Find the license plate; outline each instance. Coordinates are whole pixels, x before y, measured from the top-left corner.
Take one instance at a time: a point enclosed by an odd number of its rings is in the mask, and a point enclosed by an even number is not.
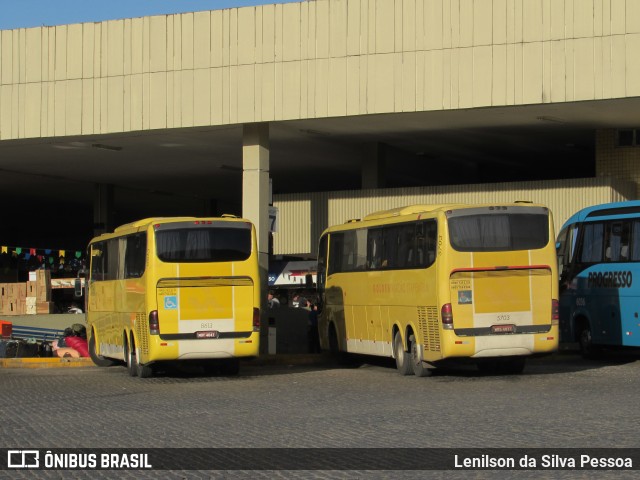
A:
[[[196,332],[196,338],[200,339],[205,338],[218,338],[219,336],[219,332],[214,330],[212,331],[200,331]]]
[[[515,325],[511,324],[507,325],[493,325],[491,328],[491,333],[494,334],[514,333],[515,331]]]

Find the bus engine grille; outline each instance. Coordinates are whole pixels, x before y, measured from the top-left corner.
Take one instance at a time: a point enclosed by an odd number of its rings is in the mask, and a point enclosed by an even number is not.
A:
[[[436,306],[429,306],[425,307],[418,307],[418,323],[422,336],[424,342],[425,350],[433,352],[440,352],[441,347],[440,344],[440,339],[438,319],[438,310]]]
[[[139,343],[138,347],[143,354],[148,354],[149,350],[149,346],[148,321],[147,316],[143,313],[136,313],[136,330],[137,336]]]

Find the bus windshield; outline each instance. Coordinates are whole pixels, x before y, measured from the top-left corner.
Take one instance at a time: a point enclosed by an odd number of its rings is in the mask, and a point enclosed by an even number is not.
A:
[[[207,225],[203,226],[199,225],[176,223],[178,224],[163,224],[158,227],[156,233],[156,245],[157,255],[160,260],[166,262],[217,262],[242,261],[248,259],[251,254],[251,230],[249,226],[244,227],[220,227]]]
[[[458,215],[449,219],[449,232],[453,248],[459,251],[503,251],[541,249],[549,243],[549,222],[547,214],[503,213]]]

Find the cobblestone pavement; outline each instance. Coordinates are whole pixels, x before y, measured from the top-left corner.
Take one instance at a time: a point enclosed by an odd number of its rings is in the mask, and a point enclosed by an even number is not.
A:
[[[123,367],[58,369],[0,369],[0,398],[3,404],[0,425],[0,448],[24,448],[287,447],[301,448],[336,447],[438,447],[442,448],[481,447],[564,448],[639,447],[640,357],[617,357],[602,361],[587,361],[569,353],[529,361],[523,376],[486,376],[469,366],[444,370],[429,378],[401,377],[386,360],[366,359],[371,362],[354,368],[339,368],[330,364],[312,366],[244,364],[239,377],[204,376],[199,370],[169,372],[149,379],[130,378]],[[322,471],[140,472],[91,471],[91,478],[399,478],[487,478],[490,472],[414,472]],[[41,478],[84,478],[85,472],[38,472]],[[546,472],[557,478],[592,478],[596,472]],[[625,478],[626,472],[597,473],[600,478]],[[33,472],[1,472],[15,478],[30,478]],[[540,471],[520,472],[519,478],[540,478]],[[497,472],[494,476],[510,477],[509,472]]]

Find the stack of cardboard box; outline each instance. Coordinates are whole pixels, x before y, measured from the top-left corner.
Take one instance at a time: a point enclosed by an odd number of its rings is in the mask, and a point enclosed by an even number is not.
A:
[[[26,310],[26,304],[25,300],[26,296],[26,283],[7,283],[1,285],[2,295],[2,315],[24,315]]]
[[[54,304],[51,300],[51,280],[50,271],[46,270],[38,270],[35,272],[30,272],[29,281],[22,283],[8,283],[0,284],[0,311],[2,315],[17,315],[49,313],[54,313]]]
[[[51,300],[51,272],[48,270],[40,269],[36,271],[36,314],[45,314],[54,313],[54,304]]]
[[[6,283],[2,283],[1,285],[0,283],[0,313],[4,315],[5,315],[9,314],[7,312],[9,303],[8,296],[8,290],[7,285]]]
[[[37,282],[31,280],[32,276],[30,274],[30,280],[26,284],[26,302],[25,313],[28,315],[36,315],[37,289]],[[35,272],[29,272],[34,274],[35,278]]]

